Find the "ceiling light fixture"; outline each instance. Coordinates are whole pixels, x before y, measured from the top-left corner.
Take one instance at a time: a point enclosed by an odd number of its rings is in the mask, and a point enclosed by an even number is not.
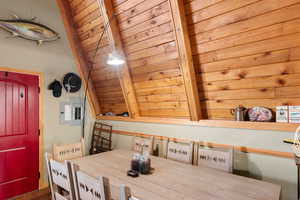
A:
[[[107,62],[108,65],[117,66],[123,65],[125,63],[125,59],[119,54],[118,54],[116,50],[113,50],[113,52],[109,54]]]

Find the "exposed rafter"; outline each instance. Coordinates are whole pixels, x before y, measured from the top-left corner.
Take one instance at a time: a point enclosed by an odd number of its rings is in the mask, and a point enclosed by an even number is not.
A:
[[[110,25],[107,30],[107,34],[111,45],[121,56],[125,57],[125,56],[121,39],[118,25],[117,20],[114,16],[114,11],[113,7],[112,2],[111,0],[98,0],[99,6],[101,10],[101,13],[103,17],[104,23],[105,24],[109,21]],[[131,117],[134,118],[139,116],[139,110],[136,98],[135,93],[127,63],[126,61],[125,63],[119,70],[119,77],[121,84],[127,107]]]
[[[78,43],[79,39],[77,37],[76,31],[73,26],[74,23],[72,18],[71,9],[68,1],[64,0],[57,0],[57,3],[60,9],[61,14],[67,33],[70,45],[74,56],[76,61],[77,66],[83,80],[85,86],[89,85],[88,88],[88,97],[89,101],[92,106],[92,111],[95,116],[101,113],[99,102],[96,95],[95,94],[95,90],[93,84],[91,80],[88,80],[88,64],[89,64],[82,51],[81,45]]]
[[[179,55],[180,65],[182,73],[184,80],[185,88],[188,100],[189,108],[190,113],[192,121],[198,121],[201,117],[201,109],[200,102],[197,85],[197,81],[195,73],[191,48],[189,36],[188,32],[188,28],[186,19],[183,0],[169,0],[170,7],[172,15],[173,24],[176,37],[177,47]]]

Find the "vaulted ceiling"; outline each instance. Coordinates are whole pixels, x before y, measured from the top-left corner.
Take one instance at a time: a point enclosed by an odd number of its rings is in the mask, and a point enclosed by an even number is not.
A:
[[[171,2],[164,0],[129,1],[119,0],[109,1],[87,0],[70,0],[66,3],[61,3],[64,13],[68,12],[67,22],[67,26],[71,26],[72,32],[76,46],[76,51],[80,50],[85,63],[82,67],[87,69],[92,63],[97,48],[97,44],[105,26],[106,19],[111,19],[109,30],[105,32],[104,37],[100,45],[100,49],[97,53],[94,66],[91,75],[93,90],[95,97],[94,101],[99,102],[99,113],[111,112],[115,113],[130,112],[131,116],[165,117],[184,118],[191,118],[183,73],[185,72],[188,86],[194,86],[194,91],[189,91],[194,95],[195,90],[197,96],[197,91],[196,82],[192,83],[188,76],[193,75],[195,79],[194,69],[181,69],[187,65],[184,61],[184,66],[180,67],[181,60],[179,54],[187,55],[186,49],[180,50],[177,45],[184,45],[181,48],[186,48],[184,44],[188,38],[184,38],[183,33],[178,33],[174,32],[175,20],[179,23],[177,28],[181,30],[181,16],[171,17],[175,14],[179,12],[176,1]],[[124,52],[127,61],[126,65],[119,68],[106,65],[107,56],[112,50],[113,45],[117,45],[119,51]],[[192,104],[196,105],[199,104],[199,97],[197,101],[193,99]],[[196,118],[199,118],[199,113],[193,111]],[[180,44],[177,41],[176,37],[180,37]],[[190,68],[194,66],[189,64]]]
[[[108,19],[113,18],[110,28],[106,32],[92,70],[89,91],[90,98],[97,114],[108,112],[119,113],[128,111],[133,118],[146,117],[180,118],[194,120],[205,119],[232,119],[231,110],[241,104],[246,107],[263,106],[268,107],[274,110],[277,105],[300,105],[299,89],[300,85],[300,27],[299,18],[300,0],[173,0],[57,0],[60,6],[74,54],[85,79],[87,79],[90,66],[105,23]],[[123,67],[115,68],[107,65],[106,60],[113,47],[126,57],[127,62]]]

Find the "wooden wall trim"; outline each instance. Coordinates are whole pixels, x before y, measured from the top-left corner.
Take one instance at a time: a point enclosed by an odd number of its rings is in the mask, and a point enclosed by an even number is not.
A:
[[[184,125],[193,126],[208,127],[212,127],[235,128],[244,129],[257,130],[280,131],[291,132],[295,132],[295,131],[299,125],[299,124],[280,123],[270,122],[253,122],[245,121],[241,122],[237,121],[215,120],[209,120],[191,121],[186,119],[166,118],[160,118],[142,117],[138,117],[134,119],[133,119],[126,117],[104,116],[98,116],[97,119],[100,120],[124,121],[129,122],[133,122],[154,123],[163,124]]]
[[[97,119],[100,120],[108,120],[117,121],[136,122],[155,123],[162,124],[187,125],[192,125],[196,122],[193,122],[187,119],[166,118],[147,117],[137,117],[133,119],[129,117],[108,116],[107,116],[98,116]]]
[[[91,80],[88,80],[88,75],[89,73],[88,68],[89,64],[84,56],[83,52],[82,52],[80,44],[78,42],[79,40],[74,27],[73,26],[74,22],[71,13],[71,9],[69,4],[68,1],[64,0],[56,0],[58,5],[60,9],[61,16],[63,20],[66,31],[73,55],[74,55],[77,67],[83,80],[86,89],[87,84],[89,85],[88,88],[88,99],[91,106],[91,110],[93,115],[96,116],[96,115],[101,113],[100,107],[98,99],[96,95],[95,89]]]
[[[216,120],[200,120],[198,123],[199,126],[215,127],[234,128],[248,129],[259,130],[265,130],[278,131],[295,132],[295,131],[300,124],[283,123],[271,122],[256,122],[244,121]]]
[[[198,92],[197,80],[196,78],[191,47],[189,35],[187,22],[185,14],[184,4],[183,0],[169,0],[170,9],[171,11],[173,24],[176,37],[177,48],[179,55],[179,59],[180,67],[182,71],[186,93],[188,101],[190,115],[192,121],[198,121],[201,117],[201,113],[200,100]]]
[[[113,133],[121,135],[135,136],[148,137],[153,137],[160,140],[175,140],[179,142],[194,142],[204,146],[219,148],[223,148],[230,149],[234,148],[234,150],[246,153],[253,153],[266,155],[279,157],[286,158],[294,158],[294,154],[293,153],[277,151],[264,149],[247,147],[243,146],[239,146],[224,144],[215,143],[211,142],[194,141],[186,139],[170,138],[165,136],[161,136],[153,134],[148,134],[137,132],[133,132],[118,130],[112,130]]]
[[[116,50],[119,54],[125,58],[125,55],[119,29],[117,20],[115,16],[113,5],[111,0],[98,0],[99,6],[104,20],[104,24],[110,23],[110,25],[107,30],[108,37],[110,41],[112,48]],[[119,76],[120,81],[125,100],[128,110],[129,113],[132,118],[134,118],[139,116],[139,109],[131,77],[128,65],[126,60],[124,65],[118,70]]]

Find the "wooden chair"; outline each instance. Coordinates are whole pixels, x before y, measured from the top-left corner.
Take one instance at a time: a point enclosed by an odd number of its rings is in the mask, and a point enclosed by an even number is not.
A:
[[[185,163],[190,164],[192,164],[193,160],[193,149],[194,143],[192,142],[188,142],[188,143],[172,141],[167,141],[166,148],[165,158]]]
[[[120,200],[140,200],[136,198],[137,197],[132,196],[130,188],[124,185],[121,185],[120,188]]]
[[[198,166],[203,166],[212,168],[230,173],[234,172],[233,171],[233,156],[234,152],[232,147],[232,149],[214,148],[205,148],[205,145],[202,145],[198,143],[195,145],[194,158],[194,164]]]
[[[90,154],[95,154],[110,151],[112,150],[112,126],[104,124],[99,122],[95,122],[93,132],[91,146],[90,150]]]
[[[152,136],[148,138],[146,137],[136,137],[138,136],[134,137],[133,146],[133,151],[142,153],[142,151],[145,152],[149,152],[150,155],[154,154],[153,153],[153,149],[154,137]]]
[[[76,199],[85,200],[111,200],[111,195],[109,181],[107,178],[103,177],[98,177],[96,178],[91,176],[80,170],[79,166],[75,164],[70,162],[75,191],[75,193]]]
[[[59,145],[54,144],[53,147],[53,159],[57,161],[63,161],[78,158],[83,157],[85,153],[84,152],[85,148],[84,139],[82,138],[80,142],[71,144]]]
[[[52,198],[52,200],[75,200],[75,194],[73,182],[71,173],[70,172],[70,167],[68,163],[66,162],[60,162],[52,159],[52,155],[48,154],[47,152],[45,156],[46,160],[46,164],[48,172],[49,182]]]

